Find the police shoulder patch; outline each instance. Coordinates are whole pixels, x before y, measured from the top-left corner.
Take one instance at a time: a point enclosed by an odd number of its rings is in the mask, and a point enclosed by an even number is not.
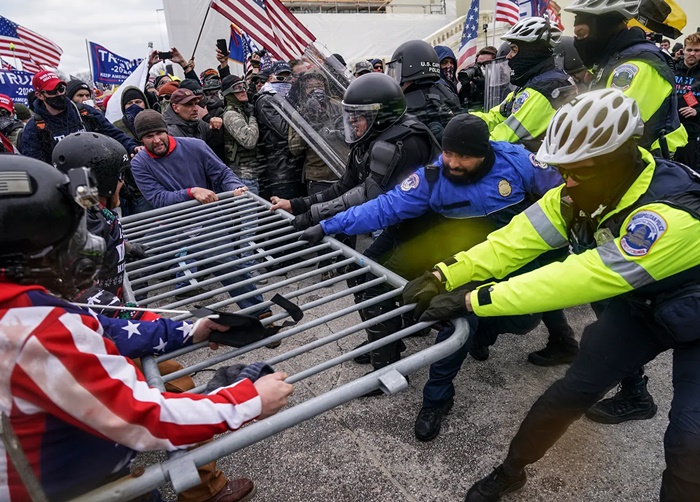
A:
[[[667,229],[667,223],[664,218],[657,213],[652,211],[641,211],[633,215],[626,228],[626,232],[620,241],[620,245],[623,251],[629,256],[638,257],[648,254],[655,242],[660,239]]]
[[[619,89],[623,91],[629,88],[633,79],[639,71],[639,67],[631,63],[624,63],[614,69],[610,87]]]
[[[407,192],[418,187],[420,183],[420,179],[416,173],[411,175],[401,183],[400,187],[402,191]]]
[[[530,96],[528,92],[529,91],[522,91],[522,92],[518,94],[514,101],[512,109],[512,113],[516,113],[523,105],[529,97]]]
[[[544,170],[548,169],[550,167],[548,163],[541,162],[537,160],[534,153],[529,154],[529,158],[533,166]]]

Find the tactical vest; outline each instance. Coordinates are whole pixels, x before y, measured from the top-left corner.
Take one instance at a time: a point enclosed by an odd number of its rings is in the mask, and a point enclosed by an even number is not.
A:
[[[659,158],[655,157],[656,166],[651,182],[647,190],[635,203],[610,217],[599,226],[596,235],[603,229],[608,229],[614,238],[618,238],[623,224],[626,218],[639,207],[653,203],[661,203],[686,212],[700,221],[700,175],[686,166]],[[657,295],[676,289],[683,285],[700,283],[700,264],[687,270],[648,285],[628,293],[631,298],[650,300],[654,300]],[[572,249],[575,254],[579,254],[585,251],[596,247],[594,236],[590,230],[576,231],[575,226],[575,219],[564,217],[569,220],[568,227],[569,240],[572,244]],[[562,199],[562,215],[571,212],[569,204]]]
[[[653,44],[648,42],[638,42],[614,54],[605,66],[598,70],[591,84],[590,89],[602,89],[607,87],[607,82],[612,72],[621,64],[626,61],[639,60],[651,65],[675,90],[675,75],[671,61],[662,51]],[[640,141],[640,146],[650,150],[652,145],[656,140],[680,127],[676,94],[673,90],[644,125],[644,133]],[[650,88],[647,92],[654,92]]]
[[[407,93],[405,96],[407,108],[407,112],[413,115],[418,120],[427,126],[439,141],[441,141],[442,133],[447,124],[455,115],[461,111],[458,99],[454,94],[444,83],[437,81],[429,87],[419,87]]]
[[[513,92],[511,98],[506,102],[504,102],[499,111],[505,117],[509,117],[512,113],[513,105],[518,94],[525,88],[530,88],[542,94],[550,103],[555,110],[568,101],[577,94],[577,88],[575,83],[568,74],[558,69],[552,69],[535,76],[524,85]]]
[[[224,127],[224,147],[228,166],[230,167],[235,174],[241,178],[250,179],[258,179],[262,173],[263,169],[257,159],[258,152],[257,147],[250,149],[242,148],[231,134]],[[240,108],[229,105],[228,104],[224,110],[224,113],[231,111],[242,114],[248,124],[250,119],[245,114]]]

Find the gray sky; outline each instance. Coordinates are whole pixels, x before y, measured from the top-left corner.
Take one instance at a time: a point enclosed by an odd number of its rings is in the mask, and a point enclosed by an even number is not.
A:
[[[168,42],[163,12],[155,9],[161,9],[163,0],[106,0],[92,1],[60,0],[24,0],[17,2],[3,1],[0,14],[5,17],[52,40],[64,50],[59,69],[67,73],[75,73],[88,70],[88,63],[85,39],[102,45],[112,52],[129,59],[145,57],[147,53],[147,42],[152,41],[156,49],[165,50]]]

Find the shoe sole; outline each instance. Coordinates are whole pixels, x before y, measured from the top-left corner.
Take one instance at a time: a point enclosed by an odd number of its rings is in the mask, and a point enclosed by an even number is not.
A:
[[[442,423],[435,433],[429,436],[420,436],[416,433],[414,428],[414,432],[416,439],[417,439],[422,442],[427,442],[431,441],[437,437],[441,431],[441,430]],[[454,402],[445,413],[444,412],[443,418],[450,414],[454,404]]]
[[[250,492],[236,502],[246,502],[252,499],[255,495],[257,491],[257,486],[254,485],[253,489]]]
[[[599,415],[586,411],[585,416],[593,422],[609,425],[614,425],[635,420],[647,420],[652,418],[656,415],[658,407],[655,405],[651,409],[644,414],[635,415],[631,415],[623,417],[616,417],[604,415]]]
[[[571,364],[574,360],[576,356],[567,357],[554,360],[550,359],[541,358],[536,356],[528,355],[528,362],[534,365],[542,367],[550,367],[567,364]]]

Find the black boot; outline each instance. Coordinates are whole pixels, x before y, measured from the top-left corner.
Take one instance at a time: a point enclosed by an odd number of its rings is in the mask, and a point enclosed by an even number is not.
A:
[[[473,346],[469,349],[469,353],[476,361],[486,361],[490,355],[490,351],[489,346]]]
[[[616,394],[611,398],[601,400],[584,413],[588,418],[596,422],[606,424],[617,424],[631,420],[644,420],[652,418],[656,413],[657,407],[647,389],[648,377],[644,376],[636,379],[634,383],[628,383],[624,380],[620,385]]]
[[[432,407],[423,407],[420,411],[416,419],[414,427],[415,437],[420,441],[425,442],[430,441],[438,435],[441,429],[441,424],[443,417],[449,413],[453,407],[454,401],[452,397],[447,402],[440,406]]]
[[[517,491],[526,484],[527,478],[525,471],[521,470],[518,474],[512,475],[506,474],[504,466],[500,464],[491,474],[474,484],[467,493],[465,498],[465,502],[495,502],[501,499],[503,495]]]
[[[568,337],[550,337],[545,348],[528,354],[528,361],[534,365],[546,367],[572,363],[578,352],[579,348],[576,340]]]
[[[355,363],[363,365],[371,363],[370,354],[368,351],[367,353],[361,354],[352,359]],[[399,341],[399,346],[400,352],[404,352],[406,350],[406,346],[403,341]],[[370,341],[364,341],[353,349],[354,350],[362,347],[368,344]]]

